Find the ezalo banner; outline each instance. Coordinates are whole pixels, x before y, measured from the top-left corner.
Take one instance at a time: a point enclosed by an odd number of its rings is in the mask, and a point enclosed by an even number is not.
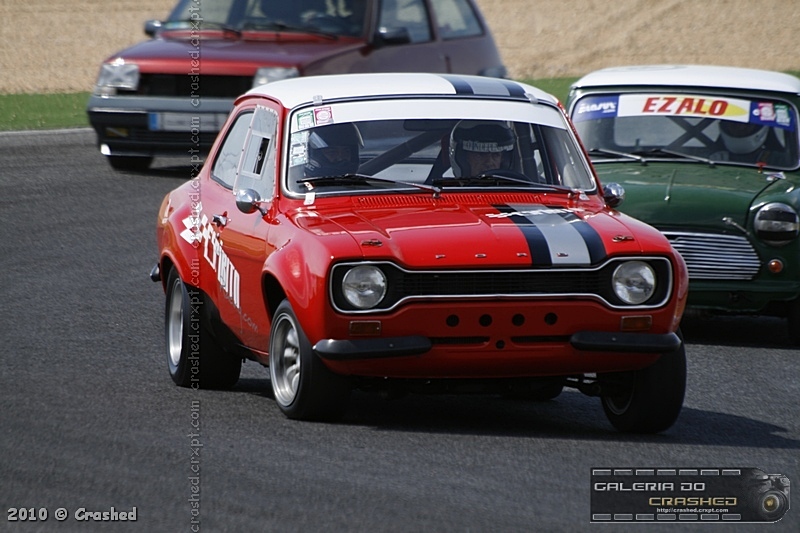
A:
[[[592,468],[591,473],[591,522],[774,522],[781,519],[789,509],[790,480],[782,474],[767,474],[757,468]]]

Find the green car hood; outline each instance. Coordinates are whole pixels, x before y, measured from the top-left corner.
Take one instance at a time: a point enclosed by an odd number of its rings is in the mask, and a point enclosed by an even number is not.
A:
[[[741,226],[746,226],[749,208],[762,191],[776,182],[769,172],[759,173],[757,169],[751,168],[718,165],[713,167],[705,164],[684,164],[649,162],[646,166],[639,163],[595,163],[596,170],[603,184],[614,182],[621,184],[625,190],[625,199],[618,210],[657,227],[723,228],[728,225],[722,220],[727,217]]]

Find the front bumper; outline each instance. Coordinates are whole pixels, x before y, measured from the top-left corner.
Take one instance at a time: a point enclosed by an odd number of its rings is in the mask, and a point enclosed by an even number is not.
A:
[[[433,343],[429,338],[422,336],[364,339],[348,339],[344,340],[326,339],[319,341],[314,347],[315,353],[322,358],[333,361],[341,361],[382,358],[415,356],[424,354],[433,348]],[[682,341],[676,333],[657,334],[618,332],[582,331],[569,336],[568,342],[574,349],[582,351],[599,352],[655,354],[670,353],[680,348]]]
[[[187,97],[163,97],[119,96],[103,97],[91,95],[87,108],[89,121],[97,135],[97,143],[105,155],[128,155],[151,156],[166,154],[183,155],[197,152],[206,153],[210,148],[233,106],[233,99],[217,98],[192,99]]]

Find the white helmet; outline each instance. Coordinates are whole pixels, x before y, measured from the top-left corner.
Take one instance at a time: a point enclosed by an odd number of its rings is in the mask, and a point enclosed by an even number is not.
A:
[[[501,121],[490,121],[460,120],[451,132],[449,147],[450,162],[455,176],[459,177],[472,175],[475,169],[471,169],[466,157],[466,152],[479,152],[500,153],[502,157],[501,169],[511,169],[516,137],[510,127]]]
[[[753,152],[760,148],[764,144],[769,130],[767,126],[761,126],[757,124],[746,123],[730,121],[721,121],[720,126],[720,136],[725,146],[729,152],[736,154],[745,154]]]

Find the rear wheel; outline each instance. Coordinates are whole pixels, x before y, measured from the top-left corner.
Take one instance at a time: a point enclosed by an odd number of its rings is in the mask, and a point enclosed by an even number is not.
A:
[[[168,368],[171,377],[176,384],[183,387],[210,389],[223,389],[232,387],[239,379],[241,368],[241,359],[225,352],[211,335],[204,319],[197,310],[202,302],[202,296],[199,290],[185,285],[175,270],[171,268],[167,283],[165,317],[165,334]]]
[[[606,416],[613,426],[620,431],[634,433],[654,433],[666,430],[674,424],[682,408],[686,384],[686,365],[685,350],[683,344],[678,350],[662,355],[653,365],[637,371],[598,375],[603,390],[602,403]]]
[[[275,399],[280,409],[288,418],[310,420],[328,420],[337,418],[344,414],[350,393],[350,387],[345,378],[331,372],[313,352],[310,343],[302,329],[288,301],[284,300],[278,307],[273,318],[270,336],[269,356],[271,383]]]

